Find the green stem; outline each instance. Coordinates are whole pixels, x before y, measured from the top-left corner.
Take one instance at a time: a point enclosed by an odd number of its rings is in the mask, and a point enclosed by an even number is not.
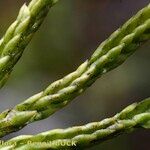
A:
[[[48,12],[50,7],[52,7],[56,2],[56,0],[32,0],[28,6],[25,3],[20,10],[19,14],[16,20],[9,28],[2,39],[0,41],[0,87],[2,87],[7,80],[14,66],[17,62],[21,56],[24,50],[25,49],[32,38],[34,34],[38,29],[42,23]]]
[[[141,128],[150,128],[150,98],[147,99],[139,103],[135,103],[129,106],[119,113],[113,117],[112,118],[104,119],[103,121],[99,122],[95,122],[87,124],[88,125],[74,127],[66,129],[58,129],[49,131],[36,135],[26,135],[17,137],[12,139],[6,142],[10,143],[12,144],[8,147],[3,145],[0,147],[2,149],[7,148],[19,150],[30,150],[36,149],[34,150],[40,149],[47,150],[45,149],[69,150],[75,148],[73,149],[83,148],[95,145],[117,136],[121,134],[127,133],[136,129]],[[52,142],[56,144],[57,143],[66,143],[66,145],[62,145],[60,144],[56,145],[52,145]],[[76,145],[69,146],[68,147],[67,143],[73,143]]]
[[[28,99],[22,103],[13,108],[8,111],[4,112],[0,115],[0,137],[4,136],[9,133],[16,131],[22,128],[29,123],[46,118],[54,113],[58,110],[70,103],[74,98],[80,94],[85,90],[102,75],[113,69],[117,67],[121,64],[142,44],[149,40],[150,26],[150,5],[149,5],[143,9],[139,12],[132,18],[121,28],[115,32],[105,41],[100,45],[91,58],[81,65],[76,71],[57,81],[51,84],[50,86],[40,93]]]

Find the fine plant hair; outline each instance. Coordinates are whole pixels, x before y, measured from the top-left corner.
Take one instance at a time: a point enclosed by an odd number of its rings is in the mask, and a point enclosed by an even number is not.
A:
[[[114,69],[119,66],[143,44],[150,39],[150,4],[141,10],[121,27],[116,31],[97,48],[91,57],[78,67],[76,71],[73,72],[61,79],[49,85],[46,89],[22,102],[11,109],[5,111],[0,114],[0,138],[10,133],[18,131],[28,124],[46,118],[67,105],[76,97],[82,93],[104,74]],[[28,149],[46,149],[71,149],[72,147],[65,147],[58,146],[52,147],[52,145],[44,145],[30,144],[27,143],[28,140],[32,140],[35,142],[44,142],[44,140],[63,141],[77,140],[77,147],[86,147],[101,142],[118,135],[130,131],[141,128],[150,128],[150,99],[147,99],[142,102],[131,105],[120,113],[111,118],[98,122],[79,127],[75,127],[64,130],[54,130],[33,136],[22,136],[15,138],[9,141],[17,141],[17,146],[11,145],[7,147],[3,146],[0,149],[17,149],[21,150]],[[27,46],[33,35],[37,30],[43,21],[48,12],[49,8],[53,6],[58,0],[33,0],[27,5],[23,5],[16,20],[9,28],[0,42],[0,86],[3,86],[11,72],[14,66],[22,55],[25,48]],[[23,146],[21,144],[23,140]]]

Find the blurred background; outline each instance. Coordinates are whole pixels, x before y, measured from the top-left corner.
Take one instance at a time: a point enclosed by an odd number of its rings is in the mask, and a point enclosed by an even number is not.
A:
[[[39,31],[37,32],[29,46],[26,49],[22,58],[16,66],[9,80],[5,86],[0,92],[0,111],[13,107],[13,106],[45,88],[52,82],[75,70],[79,64],[80,64],[91,55],[99,44],[104,40],[115,30],[140,9],[148,4],[150,0],[68,0],[61,0],[57,5],[53,7]],[[113,115],[131,103],[142,100],[150,96],[150,49],[150,42],[147,42],[120,67],[106,74],[102,77],[91,87],[83,94],[77,98],[69,105],[52,116],[45,120],[30,124],[22,130],[16,133],[11,134],[4,139],[7,139],[22,134],[34,134],[56,128],[65,128],[70,126],[81,125],[94,121],[98,121],[105,118]],[[147,131],[142,130],[128,135],[124,135],[89,149],[92,150],[148,150],[150,135]],[[2,37],[9,26],[15,19],[21,6],[25,2],[29,2],[26,0],[7,0],[3,1],[0,1],[0,36]]]

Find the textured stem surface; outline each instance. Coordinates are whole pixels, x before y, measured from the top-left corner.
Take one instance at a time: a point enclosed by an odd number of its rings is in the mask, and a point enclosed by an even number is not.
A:
[[[36,135],[32,136],[33,135],[26,135],[17,137],[7,141],[10,145],[8,146],[4,146],[4,142],[3,144],[0,148],[2,149],[6,148],[20,150],[47,149],[53,149],[62,150],[83,148],[97,144],[119,135],[122,134],[132,131],[139,128],[150,128],[150,98],[147,99],[139,103],[135,103],[131,105],[126,108],[121,112],[114,116],[114,117],[106,119],[100,122],[95,122],[87,124],[88,125],[74,127],[66,129],[59,129],[53,130]],[[67,144],[69,144],[70,143],[69,147]],[[64,143],[64,145],[61,144]]]
[[[50,86],[40,93],[28,99],[15,107],[0,114],[0,137],[12,132],[16,131],[22,128],[29,123],[35,121],[46,118],[58,110],[65,106],[74,98],[80,94],[94,82],[98,78],[105,73],[113,69],[123,63],[140,45],[149,39],[150,33],[150,5],[149,5],[143,9],[139,12],[124,25],[110,36],[109,38],[100,45],[91,58],[81,65],[76,71],[57,81],[51,84]]]
[[[36,32],[43,21],[48,12],[49,8],[53,6],[56,2],[56,0],[32,0],[28,6],[25,3],[20,10],[19,14],[16,20],[9,28],[2,39],[0,41],[0,87],[2,87],[6,81],[14,66],[17,62],[21,56],[24,50],[33,36],[35,32]]]

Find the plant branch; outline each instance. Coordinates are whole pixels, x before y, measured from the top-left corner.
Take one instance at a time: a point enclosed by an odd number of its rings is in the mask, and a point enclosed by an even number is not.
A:
[[[50,7],[51,7],[55,4],[57,0],[32,0],[28,6],[25,3],[20,10],[19,14],[16,20],[9,28],[2,39],[0,41],[0,87],[2,87],[7,80],[14,66],[20,58],[24,50],[25,49],[32,38],[34,34],[38,29],[42,23],[48,12]]]
[[[84,91],[95,82],[97,78],[111,70],[117,67],[125,61],[139,46],[145,42],[150,39],[150,5],[149,5],[143,9],[139,12],[119,29],[115,32],[105,41],[101,44],[95,52],[90,59],[83,63],[76,71],[57,81],[51,84],[48,88],[23,102],[12,109],[6,111],[0,114],[0,137],[4,136],[9,133],[16,131],[22,128],[26,125],[32,122],[46,118],[51,115],[58,110],[70,103],[73,99]]]
[[[12,139],[6,142],[11,143],[12,144],[8,146],[10,147],[4,146],[2,145],[0,148],[10,148],[9,150],[13,149],[18,150],[22,150],[26,149],[30,150],[37,149],[48,149],[69,150],[75,148],[73,149],[83,148],[95,145],[122,134],[130,132],[140,128],[146,128],[146,129],[150,128],[150,98],[147,99],[139,103],[135,103],[129,106],[119,113],[113,117],[111,118],[104,119],[103,121],[99,122],[95,122],[87,124],[88,125],[74,127],[66,129],[59,129],[53,130],[36,135],[32,136],[33,135],[26,135],[17,137]],[[76,144],[71,146],[58,144],[57,146],[56,143],[71,143],[73,142]],[[54,143],[56,144],[52,144],[52,142]]]

